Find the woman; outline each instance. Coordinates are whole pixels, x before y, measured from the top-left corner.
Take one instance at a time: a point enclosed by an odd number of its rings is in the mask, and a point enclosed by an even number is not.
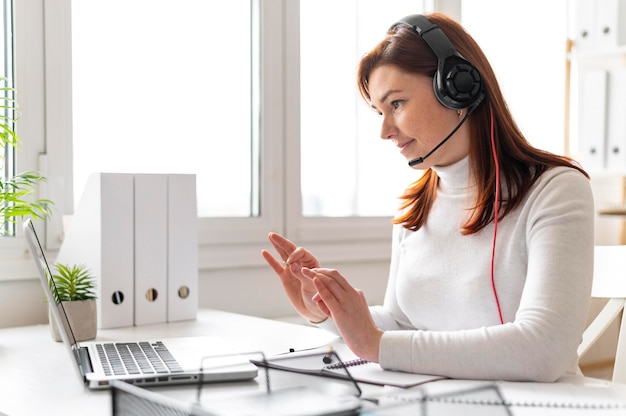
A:
[[[337,331],[356,354],[389,369],[446,376],[456,378],[552,381],[567,373],[579,373],[576,351],[587,319],[593,268],[593,201],[587,174],[571,160],[532,147],[519,130],[508,109],[492,69],[476,42],[455,22],[439,13],[425,16],[409,16],[390,28],[385,39],[360,60],[357,78],[361,95],[382,118],[381,137],[399,148],[411,166],[424,170],[422,176],[405,191],[398,216],[394,219],[390,275],[383,305],[369,307],[361,291],[352,287],[337,270],[322,268],[314,255],[276,233],[268,237],[284,263],[265,250],[262,255],[281,280],[286,292],[299,314],[322,327]]]

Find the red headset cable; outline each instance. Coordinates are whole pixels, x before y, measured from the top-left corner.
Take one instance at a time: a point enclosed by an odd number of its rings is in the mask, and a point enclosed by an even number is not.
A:
[[[494,120],[492,109],[490,105],[489,113],[490,111],[490,126],[491,144],[495,167],[495,181],[496,185],[494,207],[494,230],[491,261],[491,282],[495,300],[499,316],[500,323],[503,324],[504,322],[495,283],[495,255],[497,234],[499,210],[500,190],[500,173],[499,164],[496,151],[495,143]]]

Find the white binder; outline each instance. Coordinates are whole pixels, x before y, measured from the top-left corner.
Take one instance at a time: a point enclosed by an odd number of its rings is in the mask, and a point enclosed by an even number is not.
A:
[[[577,0],[575,4],[576,13],[575,44],[576,49],[580,52],[591,52],[608,51],[622,46],[626,44],[626,27],[623,23],[626,19],[626,3],[622,0]]]
[[[90,177],[64,239],[57,261],[68,264],[85,264],[94,272],[97,282],[98,327],[102,329],[197,318],[198,300],[198,245],[196,179],[194,174],[155,174],[97,173]]]
[[[596,29],[596,10],[597,6],[595,1],[585,0],[576,0],[576,7],[577,11],[576,16],[575,46],[578,52],[592,51],[598,40],[596,39],[599,35]]]
[[[609,74],[608,100],[607,115],[607,167],[609,171],[622,172],[626,169],[626,69],[614,69]]]
[[[610,50],[622,46],[626,44],[626,28],[623,23],[626,21],[626,3],[622,0],[595,0],[596,9],[595,34],[598,40],[595,46],[595,50]]]
[[[193,174],[170,174],[168,178],[168,291],[167,298],[168,302],[167,311],[168,321],[177,321],[197,318],[198,300],[198,244],[196,178]]]
[[[93,273],[96,280],[98,327],[103,329],[133,325],[133,303],[134,298],[133,281],[134,248],[133,231],[133,201],[134,187],[132,174],[95,173],[90,176],[71,222],[67,230],[56,263],[73,264],[85,264]]]
[[[134,324],[139,325],[167,322],[167,226],[168,222],[167,205],[167,175],[161,174],[135,174],[134,179],[135,186],[134,227],[135,245],[134,268]]]
[[[581,76],[580,113],[580,140],[583,162],[583,166],[587,169],[605,169],[606,131],[607,84],[607,72],[604,70],[588,70]]]

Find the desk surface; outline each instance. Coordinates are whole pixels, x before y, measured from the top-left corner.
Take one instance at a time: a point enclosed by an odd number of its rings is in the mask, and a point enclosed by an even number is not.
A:
[[[0,330],[0,414],[13,416],[45,414],[82,415],[111,415],[111,400],[109,391],[90,391],[86,389],[74,369],[69,356],[63,344],[52,341],[48,324],[4,329]],[[120,340],[132,338],[154,339],[168,337],[218,335],[225,339],[241,352],[262,351],[268,354],[287,352],[290,348],[297,350],[325,345],[337,337],[317,328],[213,310],[200,310],[197,320],[166,324],[99,330],[98,340]],[[591,383],[595,386],[616,387],[607,382],[590,379],[576,379],[575,384]],[[626,398],[626,385],[617,385],[620,397]],[[536,414],[522,408],[524,414]],[[364,391],[371,394],[375,390]]]
[[[87,408],[90,415],[111,415],[110,396],[109,391],[88,391],[84,387],[63,344],[52,341],[48,324],[4,329],[0,330],[0,412],[10,416],[46,414],[84,415]],[[287,352],[289,348],[300,349],[324,345],[337,337],[317,328],[225,312],[212,310],[199,310],[198,320],[115,329],[99,330],[97,340],[152,339],[187,336],[218,335],[227,340],[239,351],[262,351],[268,354]]]

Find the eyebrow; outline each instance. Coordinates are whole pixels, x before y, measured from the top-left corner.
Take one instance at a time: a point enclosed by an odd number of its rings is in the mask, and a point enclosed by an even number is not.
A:
[[[385,102],[391,94],[395,93],[400,92],[400,90],[394,89],[387,91],[381,98],[381,103],[385,103]]]

